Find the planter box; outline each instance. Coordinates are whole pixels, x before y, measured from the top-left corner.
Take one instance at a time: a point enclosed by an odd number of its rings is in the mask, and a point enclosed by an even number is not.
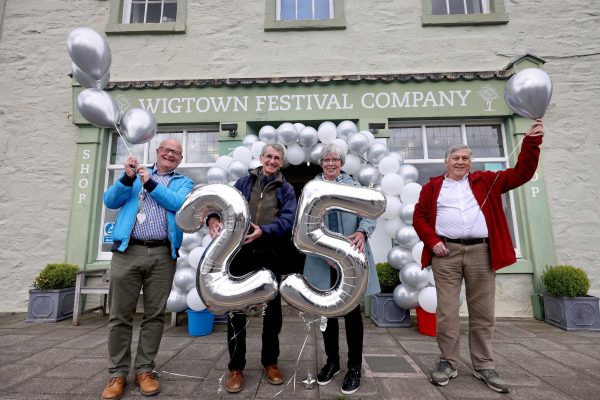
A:
[[[71,317],[73,313],[75,288],[66,288],[66,289],[43,291],[29,290],[28,315],[26,322],[57,322]]]
[[[379,293],[371,296],[371,312],[370,319],[379,327],[411,327],[410,311],[400,307],[393,301],[393,294],[389,293]]]
[[[557,297],[544,293],[543,298],[544,302],[545,322],[568,331],[593,330],[600,330],[600,323],[599,298],[593,296],[573,297]]]

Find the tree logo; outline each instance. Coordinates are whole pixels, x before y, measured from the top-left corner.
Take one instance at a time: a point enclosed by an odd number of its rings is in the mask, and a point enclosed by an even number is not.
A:
[[[487,105],[487,109],[484,111],[494,111],[496,110],[492,109],[492,104],[498,97],[498,93],[494,87],[490,84],[486,84],[480,89],[479,94],[481,98],[485,101]]]

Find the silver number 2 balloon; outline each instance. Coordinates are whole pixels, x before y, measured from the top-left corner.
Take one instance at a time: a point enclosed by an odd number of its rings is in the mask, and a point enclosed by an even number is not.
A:
[[[318,290],[308,283],[305,277],[299,274],[291,274],[280,284],[280,293],[287,303],[302,311],[328,317],[345,315],[359,303],[366,288],[368,280],[368,261],[366,255],[353,248],[349,240],[341,235],[327,230],[324,223],[325,214],[332,208],[357,214],[366,218],[376,218],[385,210],[386,204],[385,196],[381,192],[371,189],[322,181],[311,181],[305,185],[298,206],[294,224],[293,239],[295,246],[304,253],[317,255],[337,263],[339,273],[337,283],[328,290]]]
[[[187,233],[193,233],[197,231],[203,226],[208,215],[212,213],[218,213],[224,226],[219,236],[214,239],[205,251],[199,265],[196,280],[197,289],[203,301],[209,310],[216,314],[224,314],[230,311],[252,312],[255,307],[265,303],[274,298],[277,293],[277,280],[271,271],[264,268],[237,278],[229,274],[229,265],[234,256],[238,253],[242,245],[244,236],[248,230],[250,221],[248,206],[246,201],[240,192],[236,189],[224,184],[211,184],[201,187],[197,187],[189,194],[176,215],[176,222],[180,229]]]

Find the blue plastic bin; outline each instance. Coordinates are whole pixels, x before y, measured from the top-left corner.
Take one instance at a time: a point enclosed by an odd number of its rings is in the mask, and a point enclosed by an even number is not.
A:
[[[188,308],[187,310],[188,320],[188,334],[191,336],[203,336],[211,334],[213,330],[214,326],[214,316],[211,312],[206,309],[201,311],[195,311]]]

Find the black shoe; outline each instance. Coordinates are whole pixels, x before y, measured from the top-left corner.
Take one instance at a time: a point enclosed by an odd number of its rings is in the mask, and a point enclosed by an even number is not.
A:
[[[341,390],[343,394],[351,394],[357,391],[360,385],[360,380],[361,374],[360,369],[356,368],[350,368],[345,376],[343,384]]]
[[[337,364],[331,363],[327,363],[321,370],[318,375],[317,380],[318,385],[326,385],[331,382],[334,376],[340,373],[340,366]]]

